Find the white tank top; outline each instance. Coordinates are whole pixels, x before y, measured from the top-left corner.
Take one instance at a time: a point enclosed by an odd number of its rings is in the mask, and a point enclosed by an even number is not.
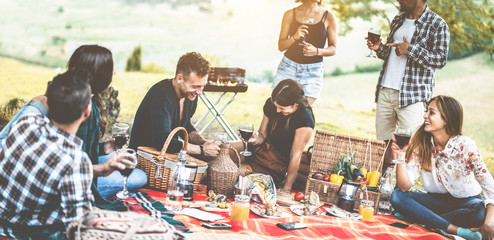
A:
[[[395,47],[392,47],[388,60],[381,84],[381,86],[393,89],[400,90],[402,81],[404,75],[407,59],[407,55],[397,56],[395,51]],[[405,18],[402,26],[398,29],[396,31],[393,36],[393,43],[403,43],[403,36],[406,36],[407,41],[410,42],[412,38],[415,31],[415,19],[411,19]]]

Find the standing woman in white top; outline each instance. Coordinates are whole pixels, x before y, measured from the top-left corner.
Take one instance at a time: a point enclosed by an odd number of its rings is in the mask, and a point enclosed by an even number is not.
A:
[[[396,165],[397,189],[391,195],[391,203],[394,209],[405,218],[432,228],[438,228],[467,239],[494,239],[494,181],[482,158],[474,141],[466,136],[462,135],[463,110],[459,102],[451,97],[439,95],[433,98],[428,103],[427,110],[424,116],[424,124],[419,128],[408,146],[401,150],[395,142],[392,146],[393,156],[399,156],[400,151],[406,151],[405,162]],[[411,187],[420,175],[425,192],[410,191]],[[484,199],[480,196],[482,191]],[[471,230],[467,228],[475,228]]]

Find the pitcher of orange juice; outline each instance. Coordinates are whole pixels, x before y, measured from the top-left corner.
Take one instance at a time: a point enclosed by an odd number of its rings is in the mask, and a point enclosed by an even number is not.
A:
[[[363,216],[362,217],[361,221],[373,221],[374,211],[374,202],[369,200],[361,200],[359,208],[359,215]]]
[[[235,195],[235,200],[231,207],[230,214],[230,220],[233,221],[247,220],[249,219],[250,205],[250,200],[249,196],[245,195]]]

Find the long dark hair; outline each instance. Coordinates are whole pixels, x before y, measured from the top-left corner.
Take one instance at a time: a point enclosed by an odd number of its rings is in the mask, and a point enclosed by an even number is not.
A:
[[[315,123],[315,118],[311,107],[308,102],[307,97],[306,97],[302,86],[297,82],[291,79],[287,79],[280,81],[277,85],[273,90],[271,96],[271,100],[274,104],[275,101],[278,105],[285,106],[291,106],[295,104],[295,103],[299,105],[297,110],[309,108]],[[275,129],[278,122],[278,118],[272,119],[273,123],[272,122],[271,128],[269,132],[270,133]],[[287,120],[285,128],[288,128],[288,126],[291,116],[288,116],[288,120]]]
[[[101,110],[100,118],[100,126],[103,134],[107,123],[104,117],[104,108],[101,96],[101,92],[108,88],[112,80],[113,72],[113,65],[114,65],[111,51],[104,47],[96,45],[83,45],[75,50],[68,62],[68,69],[83,69],[89,72],[93,75],[93,79],[90,82],[91,91],[93,95],[92,99],[94,104]]]
[[[461,104],[457,100],[452,97],[441,95],[439,95],[429,100],[427,107],[435,100],[436,104],[441,117],[446,123],[446,133],[450,136],[462,135],[463,111]],[[406,156],[407,162],[410,161],[410,158],[415,151],[418,151],[421,168],[427,171],[431,171],[432,165],[431,161],[432,149],[431,134],[425,131],[425,124],[424,122],[416,132],[411,141],[411,145],[407,148]]]

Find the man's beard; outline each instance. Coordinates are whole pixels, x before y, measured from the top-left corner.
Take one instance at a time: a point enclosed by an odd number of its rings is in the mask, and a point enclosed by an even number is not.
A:
[[[400,5],[400,12],[408,14],[409,13],[413,10],[411,9],[410,9],[401,4]]]

